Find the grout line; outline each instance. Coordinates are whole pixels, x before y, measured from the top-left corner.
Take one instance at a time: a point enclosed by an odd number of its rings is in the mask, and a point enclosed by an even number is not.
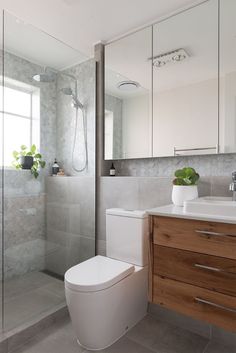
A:
[[[209,346],[211,342],[211,340],[209,340],[206,345],[202,353],[206,353]]]
[[[209,346],[212,342],[212,324],[210,327],[210,335],[209,340],[205,347],[203,351],[203,353],[206,353]]]

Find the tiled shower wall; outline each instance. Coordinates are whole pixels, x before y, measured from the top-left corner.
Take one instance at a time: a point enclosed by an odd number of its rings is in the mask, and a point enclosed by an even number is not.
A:
[[[94,256],[95,252],[95,203],[94,199],[95,191],[95,182],[94,177],[48,177],[46,182],[47,188],[47,231],[46,254],[46,261],[45,268],[49,271],[59,275],[64,276],[65,271],[69,268],[85,260]]]
[[[74,140],[74,136],[76,128],[75,124],[76,118],[76,109],[71,106],[71,97],[63,94],[61,90],[62,88],[69,87],[75,92],[75,82],[69,77],[59,74],[57,82],[57,90],[58,94],[57,105],[57,125],[56,129],[57,139],[57,157],[61,166],[63,167],[67,175],[77,176],[78,172],[74,171],[72,167],[72,152]],[[88,160],[88,164],[86,169],[78,174],[81,176],[95,176],[95,92],[95,64],[93,58],[64,71],[65,75],[72,75],[77,78],[78,86],[78,99],[83,104],[86,117],[86,122],[85,127],[87,131]],[[81,110],[79,108],[78,113],[77,141],[76,141],[74,157],[74,161],[77,168],[81,168],[81,160],[83,160],[84,151],[83,118]]]
[[[28,171],[5,169],[4,174],[5,178],[4,189],[5,210],[4,219],[5,227],[4,231],[5,247],[5,274],[7,278],[23,274],[30,271],[47,269],[62,274],[62,269],[68,268],[68,265],[75,264],[77,255],[77,264],[82,259],[94,255],[94,212],[95,136],[95,114],[94,109],[95,101],[95,76],[94,61],[92,60],[79,64],[66,72],[77,76],[79,98],[85,106],[88,136],[88,168],[82,174],[84,178],[68,181],[70,187],[74,187],[74,196],[80,191],[80,204],[81,202],[81,185],[88,194],[83,194],[83,199],[89,200],[89,205],[80,212],[80,224],[78,228],[66,229],[64,235],[70,235],[61,248],[61,240],[63,236],[60,232],[60,222],[63,217],[76,220],[77,201],[68,202],[66,197],[63,207],[62,203],[55,205],[50,201],[58,195],[52,195],[53,190],[59,192],[56,181],[52,180],[56,185],[49,188],[47,175],[49,175],[53,159],[57,157],[68,175],[77,175],[71,168],[71,147],[73,142],[75,127],[75,110],[71,106],[69,97],[62,94],[60,88],[72,85],[71,80],[62,81],[60,74],[55,82],[47,83],[38,83],[32,80],[32,76],[36,73],[43,72],[43,68],[26,60],[5,52],[5,76],[40,88],[40,150],[47,163],[47,167],[41,171],[40,176],[36,181]],[[45,179],[49,192],[47,200],[51,203],[47,207],[49,223],[47,228],[46,221]],[[90,222],[90,231],[84,229],[84,225]],[[77,245],[85,255],[79,255]],[[60,180],[62,189],[64,187],[62,179]],[[78,136],[80,139],[81,133],[80,127]],[[50,222],[59,223],[53,226]],[[81,124],[81,114],[78,120]],[[85,217],[90,215],[90,221]],[[60,217],[55,221],[60,212]],[[86,209],[88,214],[84,215]],[[69,188],[65,188],[66,193]]]
[[[71,97],[62,94],[61,88],[66,87],[70,87],[74,90],[74,81],[69,77],[58,74],[57,89],[58,94],[57,105],[57,157],[60,165],[65,170],[67,177],[48,177],[46,182],[47,188],[47,201],[46,205],[47,213],[46,270],[59,275],[64,275],[65,271],[72,266],[95,255],[95,65],[94,60],[88,60],[65,71],[65,73],[76,77],[78,81],[78,97],[85,109],[88,152],[88,164],[86,169],[79,173],[73,170],[72,165],[72,149],[75,133],[75,126],[76,112],[75,108],[71,107]],[[75,165],[80,168],[80,162],[83,157],[83,130],[81,109],[78,112],[78,128],[77,143],[75,147]]]
[[[9,53],[5,53],[4,60],[5,61],[4,72],[6,77],[38,87],[40,87],[40,133],[41,137],[40,146],[40,150],[47,163],[47,167],[41,173],[40,177],[36,180],[31,176],[30,171],[7,169],[4,170],[4,235],[5,278],[23,274],[33,270],[40,270],[44,268],[45,264],[45,206],[44,177],[48,172],[50,164],[55,155],[56,141],[56,137],[54,127],[56,124],[56,82],[43,84],[36,83],[32,80],[32,76],[43,71],[43,67],[35,64]]]

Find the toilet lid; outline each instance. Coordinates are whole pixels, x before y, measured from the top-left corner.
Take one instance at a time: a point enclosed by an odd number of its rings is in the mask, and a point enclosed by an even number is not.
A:
[[[134,266],[128,263],[123,262],[102,256],[98,255],[75,266],[71,268],[66,272],[65,277],[65,281],[66,287],[70,288],[77,291],[90,292],[102,290],[110,287],[121,280],[129,275],[134,272]]]

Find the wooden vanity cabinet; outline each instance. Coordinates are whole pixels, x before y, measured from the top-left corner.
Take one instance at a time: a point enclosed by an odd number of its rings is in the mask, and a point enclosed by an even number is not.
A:
[[[232,331],[236,331],[236,225],[223,223],[159,216],[152,216],[152,237],[151,252],[153,257],[152,266],[152,291],[151,295],[153,303],[155,303],[193,317],[219,326]]]

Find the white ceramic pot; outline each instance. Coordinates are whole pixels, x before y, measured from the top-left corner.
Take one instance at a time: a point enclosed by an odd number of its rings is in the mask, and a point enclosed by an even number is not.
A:
[[[172,201],[174,205],[179,206],[183,206],[184,202],[185,201],[192,200],[198,198],[198,190],[197,185],[186,186],[178,185],[173,185],[172,196]]]

